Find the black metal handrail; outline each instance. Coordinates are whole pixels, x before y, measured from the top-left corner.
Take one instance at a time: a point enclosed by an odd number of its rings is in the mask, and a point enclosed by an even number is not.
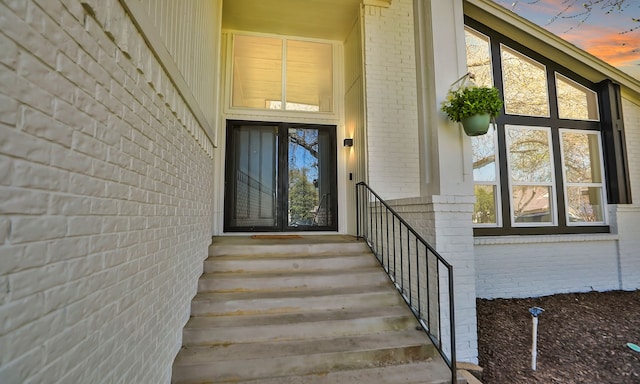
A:
[[[415,316],[419,323],[451,370],[452,383],[456,383],[455,330],[453,281],[453,267],[386,202],[364,182],[359,182],[356,186],[356,214],[357,236],[365,240]],[[447,322],[448,318],[448,329],[443,329],[442,324]],[[450,343],[442,342],[448,338]]]

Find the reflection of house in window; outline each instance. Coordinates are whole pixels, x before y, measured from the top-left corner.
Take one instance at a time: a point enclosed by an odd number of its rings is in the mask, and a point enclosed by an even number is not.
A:
[[[515,223],[548,223],[552,221],[550,202],[549,188],[543,187],[516,187],[513,191],[513,196],[514,218]]]
[[[467,57],[470,72],[476,72],[481,85],[497,85],[504,99],[505,113],[498,118],[495,131],[484,136],[472,138],[474,188],[476,199],[473,218],[476,234],[527,233],[549,233],[549,228],[557,228],[558,232],[580,232],[580,227],[591,226],[590,231],[607,231],[604,204],[606,200],[600,114],[595,86],[584,80],[579,82],[567,69],[564,74],[557,64],[511,41],[483,26],[477,24],[478,30],[466,27]],[[492,75],[501,80],[492,83]],[[492,47],[499,48],[498,52],[492,51]]]

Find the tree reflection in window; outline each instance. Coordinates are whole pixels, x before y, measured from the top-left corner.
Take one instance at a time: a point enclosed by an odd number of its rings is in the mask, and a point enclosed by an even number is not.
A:
[[[545,66],[503,45],[501,47],[504,96],[505,110],[507,114],[531,116],[538,116],[549,117],[549,104],[547,90],[547,80]]]
[[[579,131],[563,129],[561,132],[562,158],[566,188],[567,223],[604,223],[604,189],[603,184],[600,140],[600,136],[598,132]]]
[[[597,94],[583,86],[557,73],[555,73],[559,117],[563,119],[586,120],[599,120],[599,115],[597,101]]]
[[[473,153],[473,168],[474,188],[476,200],[474,208],[473,220],[474,224],[499,225],[497,212],[499,208],[499,183],[498,170],[496,157],[497,155],[496,133],[495,126],[492,126],[486,135],[476,136],[471,138]]]
[[[511,186],[512,210],[512,217],[513,223],[522,223],[553,224],[552,202],[554,177],[552,154],[551,150],[550,129],[543,127],[536,127],[514,126],[507,125],[508,162]]]
[[[490,42],[488,37],[474,30],[467,27],[465,30],[467,65],[468,71],[474,75],[474,83],[479,86],[484,86],[488,87],[493,86],[492,65],[490,47]]]

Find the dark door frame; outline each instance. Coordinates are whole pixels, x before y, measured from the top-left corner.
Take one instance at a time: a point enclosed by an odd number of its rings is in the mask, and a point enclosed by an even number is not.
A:
[[[226,136],[224,204],[224,232],[275,232],[324,231],[338,231],[337,170],[337,126],[333,125],[257,121],[227,120],[226,129]],[[267,126],[277,128],[277,143],[276,147],[277,153],[276,170],[276,226],[232,226],[233,200],[229,198],[234,192],[234,183],[232,178],[235,178],[234,162],[228,159],[235,149],[233,130],[241,126]],[[329,226],[290,226],[288,220],[288,187],[289,177],[288,166],[289,136],[288,132],[290,128],[302,128],[323,130],[329,133],[330,141],[329,167],[333,170],[329,180],[331,193],[333,196],[329,210],[332,220]]]

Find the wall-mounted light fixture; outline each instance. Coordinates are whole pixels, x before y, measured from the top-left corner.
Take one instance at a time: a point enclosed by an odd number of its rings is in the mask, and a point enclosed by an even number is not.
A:
[[[353,145],[353,138],[345,138],[343,142],[344,147],[352,147]]]

